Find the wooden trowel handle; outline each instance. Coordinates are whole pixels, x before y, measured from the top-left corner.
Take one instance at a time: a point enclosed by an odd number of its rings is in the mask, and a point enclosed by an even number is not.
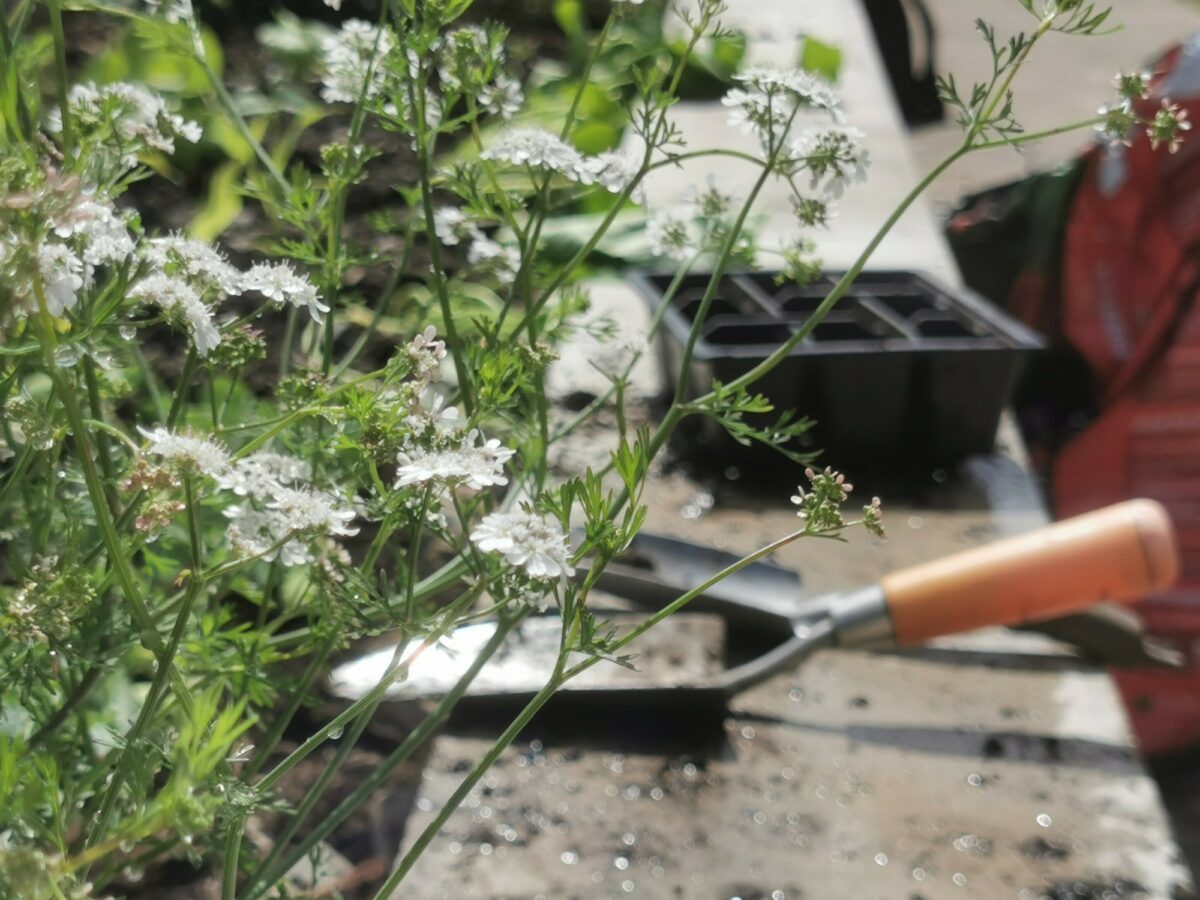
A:
[[[1132,500],[886,576],[882,581],[897,643],[909,644],[990,625],[1008,625],[1070,613],[1100,601],[1131,602],[1171,585],[1177,578],[1179,565],[1173,529],[1165,508],[1153,500]]]

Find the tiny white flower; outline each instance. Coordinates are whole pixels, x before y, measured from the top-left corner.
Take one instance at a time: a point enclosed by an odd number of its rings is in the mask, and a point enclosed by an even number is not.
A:
[[[646,239],[652,253],[656,256],[665,257],[685,262],[698,250],[703,238],[702,231],[697,220],[698,210],[694,204],[688,203],[660,211],[649,218],[646,227]]]
[[[460,436],[464,426],[459,409],[454,406],[444,407],[445,398],[431,388],[427,388],[420,394],[415,411],[405,417],[405,424],[415,437],[423,437],[431,426],[437,438],[445,439]]]
[[[610,151],[587,158],[586,163],[595,182],[612,193],[620,193],[626,189],[639,173],[642,161],[630,153],[622,151]]]
[[[324,71],[321,94],[325,101],[354,103],[365,93],[365,99],[372,100],[384,91],[387,69],[385,61],[396,45],[390,29],[382,30],[364,20],[350,19],[343,23],[340,30],[323,38],[321,46]]]
[[[120,81],[100,86],[89,82],[75,85],[68,94],[68,106],[76,126],[83,131],[98,131],[111,126],[120,140],[119,144],[111,148],[119,154],[123,164],[128,167],[136,166],[138,154],[145,149],[156,150],[169,155],[174,153],[176,136],[193,143],[199,140],[202,133],[199,125],[169,111],[163,98],[140,86]],[[49,114],[49,127],[52,132],[61,132],[61,116],[56,109]]]
[[[195,347],[200,356],[205,356],[221,342],[221,335],[213,320],[212,312],[192,286],[182,279],[158,272],[141,279],[129,292],[130,299],[139,300],[156,305],[165,311],[182,317],[186,322]]]
[[[799,109],[827,112],[836,122],[840,117],[840,101],[832,85],[819,76],[800,70],[783,70],[764,68],[753,68],[733,77],[744,86],[730,89],[722,99],[722,104],[731,109],[729,123],[747,132],[757,134],[764,145],[784,139],[788,124]]]
[[[144,258],[162,272],[185,279],[200,291],[214,290],[229,295],[241,294],[243,278],[242,273],[232,266],[220,251],[208,243],[192,239],[176,233],[163,237],[154,238],[145,243],[143,249]]]
[[[504,473],[504,465],[516,451],[502,446],[497,439],[486,440],[476,429],[466,434],[460,444],[437,450],[416,450],[398,455],[399,466],[395,484],[397,488],[418,484],[438,482],[448,485],[460,484],[473,489],[506,484],[508,479]]]
[[[63,244],[44,242],[38,249],[38,270],[44,286],[44,293],[47,310],[52,316],[60,316],[77,305],[79,292],[91,283],[91,269],[70,248]]]
[[[481,155],[484,160],[505,162],[515,166],[524,166],[556,173],[572,181],[586,185],[594,182],[594,175],[581,153],[547,130],[536,128],[512,128],[502,133],[497,141],[486,149]]]
[[[574,571],[570,563],[571,552],[566,535],[555,520],[531,511],[519,510],[511,512],[494,512],[486,516],[471,534],[471,539],[481,550],[500,553],[510,565],[522,567],[530,578],[542,580],[554,579],[572,575]]]
[[[512,282],[520,266],[520,254],[516,247],[502,245],[486,237],[481,237],[474,240],[468,249],[468,263],[489,270],[503,283],[508,284]]]
[[[307,278],[295,272],[287,262],[273,263],[258,262],[254,264],[241,278],[242,289],[260,293],[268,300],[278,305],[288,304],[298,308],[307,308],[311,318],[318,323],[323,322],[325,314],[330,311],[330,307],[321,301],[315,287]]]
[[[407,350],[415,365],[417,378],[422,381],[429,381],[437,374],[441,361],[448,355],[445,342],[437,339],[436,330],[433,325],[428,325],[424,331],[413,338],[408,345]]]
[[[285,518],[292,533],[312,533],[336,536],[352,536],[358,533],[359,528],[349,525],[358,516],[354,509],[342,507],[337,497],[330,493],[310,488],[280,487],[275,496],[267,504],[267,509],[279,511]]]
[[[93,194],[84,194],[68,209],[54,219],[52,225],[55,235],[66,240],[76,239],[82,244],[81,257],[90,266],[121,263],[133,253],[134,243],[127,224],[115,211],[108,200]]]
[[[843,194],[847,184],[865,181],[869,159],[869,155],[864,145],[865,135],[857,129],[844,127],[809,130],[793,143],[790,149],[790,156],[796,163],[810,172],[812,188],[824,181],[824,190],[830,196],[836,198]]]
[[[183,432],[173,432],[163,427],[158,427],[148,430],[139,427],[138,431],[147,441],[144,453],[215,479],[220,482],[227,478],[230,470],[230,457],[224,447],[214,440]]]
[[[455,207],[440,207],[434,211],[434,226],[436,235],[443,245],[454,246],[465,240],[470,241],[480,239],[483,235],[476,224],[469,219],[464,211]]]
[[[481,108],[494,115],[498,115],[505,119],[510,119],[519,112],[524,99],[520,83],[509,75],[501,72],[493,82],[482,87],[477,97],[477,102]]]
[[[291,485],[308,480],[311,476],[311,464],[297,458],[267,451],[260,451],[232,463],[229,470],[221,479],[221,487],[232,491],[239,496],[248,496],[262,500],[271,498],[281,486]]]

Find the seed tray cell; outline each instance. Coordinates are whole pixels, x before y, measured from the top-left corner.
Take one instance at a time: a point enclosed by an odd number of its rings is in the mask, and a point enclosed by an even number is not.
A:
[[[945,464],[992,448],[997,424],[1027,354],[1043,346],[1039,337],[971,292],[943,285],[922,274],[905,271],[862,272],[826,318],[812,329],[784,361],[754,387],[780,410],[791,409],[818,421],[807,440],[834,460],[880,465]],[[685,378],[694,396],[708,391],[714,379],[726,383],[749,370],[805,324],[841,276],[829,271],[808,285],[777,284],[775,272],[726,274],[719,284]],[[660,337],[667,379],[679,377],[682,353],[708,284],[708,274],[688,275],[664,316]],[[711,422],[698,439],[716,458],[744,460],[756,454],[731,439]],[[652,308],[658,309],[672,277],[635,271],[630,277]]]

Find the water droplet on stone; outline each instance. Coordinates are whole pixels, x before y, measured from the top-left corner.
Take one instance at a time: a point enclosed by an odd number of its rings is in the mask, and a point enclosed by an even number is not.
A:
[[[1052,819],[1050,815],[1043,813],[1036,816],[1036,821],[1038,825],[1044,828],[1050,827],[1052,823]]]
[[[889,858],[887,854],[883,852],[875,853],[874,862],[880,866],[884,866],[888,864]]]
[[[568,865],[574,865],[578,863],[579,859],[579,855],[573,851],[566,851],[561,854],[560,859],[563,864]]]
[[[954,873],[952,880],[955,885],[962,887],[968,883],[965,874],[961,873]]]

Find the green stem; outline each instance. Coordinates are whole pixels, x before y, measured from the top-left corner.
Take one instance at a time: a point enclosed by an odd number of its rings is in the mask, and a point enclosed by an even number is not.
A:
[[[1104,118],[1099,116],[1093,117],[1066,125],[1040,131],[1012,136],[997,140],[972,144],[971,152],[990,149],[1009,148],[1042,140],[1051,137],[1085,128],[1091,128],[1104,122]]]
[[[236,900],[237,883],[239,871],[239,861],[244,822],[239,827],[231,823],[227,830],[224,854],[224,859],[221,900]]]
[[[283,196],[287,197],[291,190],[291,186],[261,143],[253,134],[247,122],[238,109],[235,101],[229,93],[219,75],[213,70],[208,61],[199,34],[198,25],[193,21],[188,24],[193,32],[193,56],[201,66],[213,90],[227,114],[228,118],[244,141],[248,144]]]
[[[720,252],[699,307],[696,313],[681,359],[673,404],[679,405],[684,402],[690,383],[688,372],[701,331],[736,242],[739,238],[746,219],[758,195],[771,175],[774,158],[774,154],[762,170],[728,234]]]
[[[171,430],[176,427],[183,412],[184,406],[190,386],[198,361],[198,354],[193,346],[188,352],[172,404],[167,419],[166,427]]]
[[[335,632],[326,638],[313,656],[289,698],[287,706],[276,715],[268,732],[261,742],[258,750],[242,776],[243,780],[248,780],[258,773],[270,756],[295,714],[303,703],[305,697],[312,684],[323,670],[325,664],[337,643],[337,636]]]
[[[261,793],[269,790],[291,769],[314,751],[334,734],[342,731],[378,699],[384,696],[394,682],[407,674],[408,669],[419,656],[444,636],[455,624],[457,613],[483,590],[481,585],[467,589],[446,611],[442,624],[435,628],[396,670],[306,740],[255,785],[255,789]]]
[[[727,384],[724,390],[734,391],[747,387],[779,365],[828,313],[850,287],[880,244],[903,215],[932,182],[969,151],[965,145],[956,150],[935,167],[910,191],[874,234],[864,249],[826,297],[800,328],[768,357],[745,373]],[[713,392],[691,401],[690,406],[699,407],[715,398]],[[657,431],[651,447],[661,446],[662,442]]]
[[[55,55],[55,72],[58,104],[61,116],[63,149],[66,156],[70,157],[74,148],[74,129],[69,107],[69,79],[66,59],[65,38],[60,4],[58,0],[49,0],[48,4]]]
[[[561,659],[560,664],[552,677],[497,739],[485,755],[449,798],[437,816],[430,822],[374,896],[376,900],[387,900],[395,895],[396,889],[428,846],[438,834],[449,818],[502,753],[523,730],[562,684]]]
[[[280,380],[284,379],[290,370],[295,344],[298,322],[299,309],[293,306],[288,309],[286,316],[286,321],[279,364],[279,376]]]
[[[432,172],[429,152],[423,126],[418,125],[418,162],[421,174],[420,181],[422,204],[428,238],[431,266],[431,277],[441,313],[456,372],[462,404],[467,417],[472,417],[474,410],[474,398],[471,375],[467,366],[466,349],[459,336],[452,312],[443,262],[441,244],[437,237],[434,219],[435,212],[431,187]],[[423,112],[423,97],[421,108]]]
[[[29,749],[35,748],[67,719],[73,711],[81,705],[99,682],[104,670],[100,664],[93,664],[85,672],[79,683],[75,685],[61,706],[31,735],[27,743]]]
[[[380,762],[369,775],[306,835],[273,870],[265,872],[251,883],[263,886],[254,892],[248,887],[244,895],[248,900],[252,900],[278,881],[297,861],[304,858],[314,846],[326,837],[357,809],[392,773],[403,762],[440,727],[488,660],[494,655],[510,632],[520,621],[520,617],[507,621],[502,621],[491,638],[455,685],[392,754]]]
[[[133,727],[127,736],[88,838],[87,846],[91,847],[103,836],[123,785],[125,759],[130,748],[135,747],[160,706],[165,695],[169,674],[174,671],[174,659],[191,616],[191,610],[205,583],[199,574],[203,565],[202,546],[197,513],[197,505],[190,477],[184,477],[184,485],[192,569],[187,590],[163,655],[159,660],[155,676]],[[190,710],[190,699],[184,705],[184,696],[179,696],[180,703]]]

